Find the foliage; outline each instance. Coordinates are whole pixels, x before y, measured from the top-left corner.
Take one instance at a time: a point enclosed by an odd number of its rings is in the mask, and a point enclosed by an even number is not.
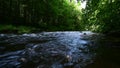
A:
[[[1,16],[0,20],[1,24],[5,24],[5,23],[9,24],[20,25],[31,26],[36,27],[40,27],[38,28],[45,31],[48,30],[81,30],[80,20],[81,12],[80,10],[75,7],[80,6],[80,1],[74,0],[0,0],[0,18]],[[74,2],[77,1],[77,3]]]
[[[84,14],[82,16],[82,21],[85,25],[86,26],[85,29],[96,31],[106,33],[113,31],[120,31],[120,1],[118,0],[88,0],[87,3],[86,9],[84,10],[83,11]]]
[[[9,25],[33,27],[37,28],[38,30],[45,31],[52,31],[63,30],[61,31],[68,30],[90,30],[99,32],[108,33],[112,31],[120,31],[120,1],[118,0],[0,0],[0,24],[7,24]],[[81,9],[80,4],[81,6],[81,2],[83,2],[86,1],[87,3],[86,7],[85,9]],[[24,27],[23,29],[20,31],[24,31]],[[8,28],[13,28],[14,27],[10,27]],[[0,27],[1,29],[3,28],[1,27]],[[7,28],[9,27],[5,27]]]

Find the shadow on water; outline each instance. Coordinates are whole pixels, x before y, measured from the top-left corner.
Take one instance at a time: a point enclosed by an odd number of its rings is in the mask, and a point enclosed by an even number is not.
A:
[[[97,58],[93,61],[95,62],[91,64],[86,67],[87,68],[120,68],[120,37],[104,36],[100,41],[99,45],[98,54],[96,57]]]
[[[71,32],[70,31],[68,32],[45,32],[39,33],[33,34],[35,33],[29,34],[24,34],[20,35],[12,34],[0,34],[0,68],[120,68],[120,65],[118,64],[120,60],[120,47],[119,45],[120,39],[118,38],[104,37],[99,34],[88,31],[79,32],[75,31]]]

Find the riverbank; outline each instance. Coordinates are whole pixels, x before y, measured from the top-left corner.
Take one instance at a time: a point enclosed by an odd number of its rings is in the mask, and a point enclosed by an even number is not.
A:
[[[77,30],[73,29],[72,29],[60,26],[59,27],[55,26],[46,26],[48,27],[40,26],[33,26],[27,25],[29,26],[25,25],[19,25],[5,24],[0,24],[0,33],[4,33],[7,34],[11,33],[18,34],[29,33],[33,33],[44,32],[42,31],[46,32],[50,32],[53,31],[51,32],[60,31],[78,31],[81,29],[75,29]]]
[[[0,33],[13,33],[17,34],[26,33],[30,33],[36,31],[34,30],[39,30],[37,28],[28,26],[21,26],[23,25],[18,26],[14,25],[11,25],[7,24],[9,25],[3,24],[1,25],[0,23]]]

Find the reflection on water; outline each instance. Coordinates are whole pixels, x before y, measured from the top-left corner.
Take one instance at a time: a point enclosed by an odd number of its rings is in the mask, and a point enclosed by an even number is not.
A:
[[[103,59],[103,55],[102,54],[106,52],[108,53],[103,47],[97,44],[99,42],[97,42],[101,36],[99,34],[93,33],[89,31],[80,32],[74,31],[75,32],[70,31],[72,32],[45,32],[39,33],[33,34],[35,33],[29,34],[16,35],[14,34],[0,34],[0,68],[38,68],[87,68],[100,68],[95,66],[97,65],[98,66],[100,65],[98,61],[99,60]],[[108,55],[107,53],[106,57]],[[102,57],[99,56],[101,55]],[[105,43],[104,41],[103,43]],[[105,52],[103,51],[105,50]],[[101,60],[100,62],[102,62]],[[105,63],[104,61],[103,63]],[[102,66],[101,68],[103,68]]]

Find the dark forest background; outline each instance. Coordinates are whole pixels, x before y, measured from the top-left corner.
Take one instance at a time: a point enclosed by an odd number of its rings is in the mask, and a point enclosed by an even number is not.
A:
[[[87,30],[99,32],[104,33],[116,32],[120,32],[120,0],[0,0],[0,32],[3,33],[11,32],[16,33],[27,33],[32,32],[49,31],[80,31]],[[81,8],[81,4],[84,2],[86,2],[86,8]]]

